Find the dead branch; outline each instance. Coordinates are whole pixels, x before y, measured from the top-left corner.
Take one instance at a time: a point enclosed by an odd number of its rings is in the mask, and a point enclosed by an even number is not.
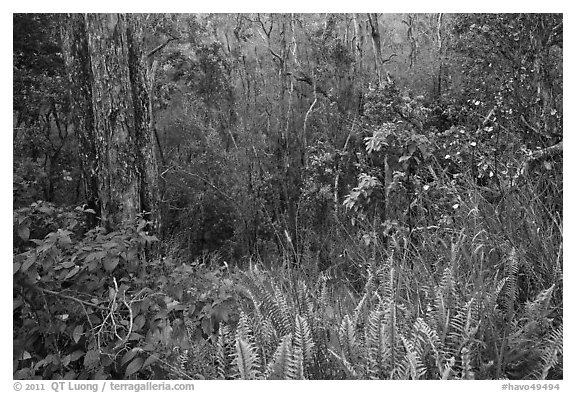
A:
[[[178,40],[179,38],[169,34],[171,36],[165,42],[159,45],[148,53],[147,57],[151,57],[155,54],[160,51],[165,47],[171,42],[175,40]]]

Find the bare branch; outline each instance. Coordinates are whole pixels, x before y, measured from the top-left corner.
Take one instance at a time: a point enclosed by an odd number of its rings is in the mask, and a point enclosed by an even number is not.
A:
[[[398,54],[394,53],[392,54],[387,58],[389,59],[383,60],[382,61],[383,64],[390,62],[393,57],[398,56],[396,55]]]
[[[66,295],[61,292],[58,292],[46,289],[40,288],[36,288],[40,291],[46,294],[48,294],[75,301],[81,304],[101,310],[106,311],[108,311],[108,309],[94,304],[77,298],[72,296]]]
[[[153,56],[155,54],[160,51],[165,47],[171,42],[180,38],[173,36],[170,33],[170,38],[168,39],[163,43],[159,45],[151,51],[148,53],[147,57],[149,58]]]

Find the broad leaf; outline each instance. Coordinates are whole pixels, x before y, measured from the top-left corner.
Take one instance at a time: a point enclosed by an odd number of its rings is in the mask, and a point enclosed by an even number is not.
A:
[[[83,327],[82,325],[78,325],[74,330],[72,336],[75,343],[78,343],[83,333]]]
[[[106,271],[108,272],[112,272],[117,266],[119,262],[119,258],[117,257],[113,257],[111,258],[107,258],[105,259],[103,264]]]
[[[77,274],[79,272],[80,268],[81,267],[77,266],[69,272],[65,277],[64,280],[70,279],[71,278]]]
[[[136,347],[127,352],[122,358],[121,363],[121,365],[123,365],[127,363],[133,359],[140,351],[140,348]]]
[[[141,357],[137,357],[130,363],[126,369],[125,373],[125,377],[128,377],[133,374],[137,372],[142,368],[144,361]]]
[[[30,234],[30,230],[28,226],[26,225],[19,225],[17,231],[19,236],[22,240],[27,241],[29,238]]]

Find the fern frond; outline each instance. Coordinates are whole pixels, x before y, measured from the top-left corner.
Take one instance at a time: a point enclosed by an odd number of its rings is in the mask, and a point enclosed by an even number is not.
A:
[[[466,346],[466,347],[462,348],[461,354],[462,362],[462,379],[465,380],[474,380],[475,378],[475,374],[473,370],[472,364],[472,357],[470,349]]]
[[[248,338],[252,333],[252,329],[251,325],[252,325],[247,314],[242,311],[239,318],[238,324],[236,330],[236,335],[245,340],[248,340]]]
[[[367,273],[368,277],[366,283],[364,287],[364,293],[371,293],[369,294],[375,293],[377,288],[375,275],[373,271],[376,268],[373,262],[373,260],[369,262],[368,261]]]
[[[365,343],[368,354],[368,373],[371,378],[380,378],[382,375],[385,368],[382,355],[385,351],[384,347],[386,344],[383,333],[384,329],[384,312],[381,310],[375,310],[370,312],[365,330]]]
[[[507,320],[509,323],[512,319],[514,312],[514,307],[517,299],[518,289],[517,281],[519,269],[519,265],[518,260],[516,249],[512,248],[509,254],[507,263],[506,268],[506,284],[504,288],[504,309],[506,313]]]
[[[388,302],[392,301],[395,297],[395,269],[391,266],[388,268],[383,266],[380,271],[379,277],[380,281],[379,291],[384,301]]]
[[[496,310],[497,302],[499,296],[506,284],[507,280],[506,278],[502,278],[491,291],[486,291],[486,297],[487,301],[485,302],[485,306],[484,308],[493,312]]]
[[[245,273],[246,279],[245,285],[250,298],[261,314],[262,319],[270,319],[275,329],[279,334],[279,336],[283,336],[291,332],[292,328],[290,320],[290,311],[286,299],[276,283],[272,282],[270,289],[264,284],[259,276],[254,274]]]
[[[413,380],[417,380],[426,373],[426,368],[422,361],[422,349],[418,341],[413,342],[407,339],[402,335],[399,336],[403,344],[406,351],[406,356],[404,361],[405,367],[409,372],[409,377]]]
[[[283,337],[278,347],[275,352],[271,361],[267,368],[266,375],[266,379],[280,380],[289,379],[289,367],[292,356],[292,335],[288,334]]]
[[[434,304],[432,308],[431,317],[436,323],[436,329],[439,333],[439,337],[443,345],[445,342],[449,327],[450,315],[450,309],[449,305],[446,301],[444,292],[441,287],[435,287],[435,293]]]
[[[345,315],[340,325],[339,332],[339,336],[343,357],[354,364],[359,356],[360,354],[360,345],[357,339],[356,332],[356,326],[353,322],[349,315]]]
[[[368,297],[368,293],[364,293],[364,294],[358,303],[353,312],[351,320],[355,327],[356,326],[358,325],[361,315],[367,299]]]
[[[550,304],[553,292],[555,288],[555,283],[551,287],[540,292],[534,301],[530,301],[526,303],[524,310],[525,317],[530,321],[535,321],[539,323],[543,322],[550,312]]]
[[[397,344],[397,328],[396,307],[396,303],[392,297],[384,311],[384,328],[381,333],[381,340],[384,344],[382,347],[381,357],[383,362],[387,362],[392,365],[395,365],[397,361],[397,352],[396,348]]]
[[[237,375],[240,379],[249,380],[258,379],[259,373],[259,358],[253,344],[242,338],[242,337],[237,334],[234,357],[234,362],[237,372],[236,377]]]
[[[216,346],[216,361],[217,375],[219,379],[226,379],[227,371],[229,367],[229,348],[230,343],[229,334],[229,330],[228,326],[220,324]]]
[[[266,318],[265,317],[262,321],[261,330],[261,336],[263,344],[267,347],[274,344],[277,340],[276,336],[276,332],[270,319]]]
[[[299,315],[297,315],[295,321],[294,344],[295,347],[300,349],[302,353],[304,364],[311,364],[312,362],[314,343],[310,329],[307,320]]]
[[[311,295],[309,290],[306,284],[303,280],[299,280],[297,284],[297,288],[296,295],[298,299],[297,305],[301,306],[299,312],[307,318],[305,319],[309,319],[313,318],[315,309],[314,302]]]
[[[446,361],[447,354],[444,349],[441,342],[439,337],[437,331],[429,325],[421,318],[417,318],[414,326],[415,328],[415,334],[421,337],[426,344],[430,346],[431,349],[434,356],[434,360],[439,374],[442,374],[443,370],[443,365]]]
[[[292,356],[289,363],[288,368],[288,373],[289,379],[294,380],[305,380],[304,373],[304,357],[303,353],[302,348],[297,346],[293,346]]]
[[[422,318],[417,318],[414,326],[416,334],[420,334],[425,337],[426,342],[431,346],[432,350],[436,356],[439,356],[439,348],[441,347],[441,343],[437,331],[429,326]]]
[[[479,325],[479,315],[478,310],[475,306],[477,302],[475,297],[473,297],[465,304],[457,308],[455,316],[449,322],[450,331],[448,334],[448,338],[451,345],[451,349],[453,350],[452,354],[456,354],[460,352],[461,348],[469,342],[476,332]]]
[[[457,297],[454,276],[451,265],[450,267],[445,268],[438,288],[442,293],[445,304],[448,308],[456,307]]]
[[[547,344],[542,353],[540,365],[537,371],[537,377],[542,380],[547,379],[549,372],[563,361],[563,325],[560,325],[558,328],[553,330],[550,335],[546,338],[545,343]]]
[[[290,310],[288,306],[288,303],[283,293],[277,284],[273,283],[273,288],[274,294],[272,315],[276,319],[277,323],[277,328],[282,336],[292,332],[292,326],[290,314]]]

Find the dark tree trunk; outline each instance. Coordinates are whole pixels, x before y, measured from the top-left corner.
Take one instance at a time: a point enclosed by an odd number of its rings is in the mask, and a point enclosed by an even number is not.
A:
[[[138,16],[118,14],[67,15],[63,33],[64,51],[71,87],[76,133],[79,137],[83,168],[87,176],[88,189],[91,194],[96,184],[101,222],[107,229],[114,229],[131,222],[143,211],[157,213],[158,177],[151,124],[150,105],[145,57],[142,47],[143,32]],[[156,217],[149,216],[154,222]]]

